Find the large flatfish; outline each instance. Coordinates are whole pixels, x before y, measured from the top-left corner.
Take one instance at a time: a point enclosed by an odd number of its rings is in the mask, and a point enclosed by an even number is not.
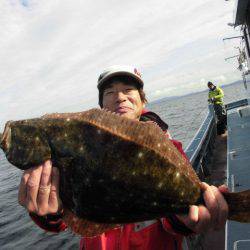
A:
[[[92,109],[86,112],[53,114],[34,119],[7,122],[1,141],[1,146],[9,162],[20,169],[24,170],[43,163],[46,159],[51,159],[54,165],[60,169],[60,196],[62,200],[65,212],[65,221],[75,232],[88,236],[99,234],[108,229],[116,227],[122,224],[154,219],[164,217],[171,213],[187,213],[190,205],[202,203],[201,183],[192,167],[167,138],[163,132],[158,126],[125,118],[107,111],[98,109]],[[224,195],[229,205],[229,219],[245,222],[250,222],[250,190],[238,193],[228,193]]]

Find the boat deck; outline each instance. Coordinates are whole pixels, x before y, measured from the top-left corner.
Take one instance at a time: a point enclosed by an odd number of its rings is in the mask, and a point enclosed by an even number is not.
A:
[[[222,135],[218,135],[215,142],[215,148],[213,151],[213,157],[210,169],[211,169],[211,174],[209,178],[209,183],[216,186],[226,184],[227,174],[227,138],[228,133],[226,131],[226,133]]]
[[[213,152],[213,157],[211,163],[209,167],[210,171],[211,174],[207,180],[208,183],[213,185],[218,186],[225,184],[226,184],[227,174],[227,131],[226,133],[222,135],[218,135],[216,138],[215,145]],[[223,229],[219,231],[212,231],[207,233],[203,235],[203,250],[209,250],[213,249],[220,250],[224,250],[225,248],[225,229]]]
[[[238,108],[228,111],[228,133],[221,136],[217,136],[211,167],[211,175],[208,181],[211,184],[218,186],[227,182],[229,189],[234,192],[242,191],[250,188],[250,107],[248,106]],[[239,223],[232,221],[228,221],[225,230],[207,233],[204,237],[204,242],[203,249],[207,250],[211,249],[222,250],[226,249],[229,250],[250,250],[250,224]]]
[[[215,142],[213,152],[213,156],[209,165],[207,166],[211,175],[204,180],[208,183],[217,186],[221,185],[226,184],[227,174],[227,131],[225,134],[217,136]],[[190,237],[189,249],[200,250],[209,250],[213,249],[218,250],[225,250],[225,229],[223,229],[219,231],[213,231],[194,236]]]
[[[236,192],[245,190],[250,188],[250,106],[246,106],[241,108],[231,110],[228,114],[228,181],[228,185],[231,190]],[[228,221],[226,231],[226,249],[245,250],[245,249],[250,250],[250,224],[239,223],[232,221]]]
[[[250,189],[250,104],[250,99],[243,99],[236,102],[233,102],[227,105],[227,122],[228,132],[222,135],[216,137],[216,131],[214,126],[213,113],[210,109],[208,114],[198,132],[187,148],[186,151],[193,166],[197,173],[208,183],[217,186],[227,184],[231,191],[237,192]],[[202,250],[209,250],[213,249],[220,250],[250,250],[250,223],[241,223],[233,221],[228,221],[224,230],[187,237],[187,242],[189,249]]]

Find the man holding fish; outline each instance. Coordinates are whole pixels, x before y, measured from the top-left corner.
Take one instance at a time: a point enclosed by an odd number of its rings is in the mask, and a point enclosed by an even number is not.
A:
[[[81,241],[81,249],[96,249],[109,250],[122,249],[126,250],[133,249],[139,249],[143,250],[152,249],[182,249],[182,244],[183,236],[204,232],[211,229],[218,230],[224,227],[227,218],[228,210],[227,204],[221,192],[227,192],[227,188],[223,186],[219,188],[203,183],[203,196],[206,206],[201,205],[197,206],[191,206],[187,215],[177,215],[173,214],[165,218],[135,223],[126,224],[122,227],[109,230],[102,234],[96,237],[83,237]],[[104,71],[100,76],[98,80],[99,100],[100,107],[130,119],[156,123],[163,131],[167,133],[167,126],[155,113],[145,111],[144,107],[147,101],[143,89],[144,83],[138,70],[134,68],[123,66],[113,66]],[[59,195],[59,173],[56,167],[53,167],[50,159],[43,164],[24,171],[19,190],[19,203],[29,211],[32,219],[42,228],[48,231],[52,231],[57,232],[65,230],[66,226],[62,219],[63,210]],[[184,157],[186,157],[179,142],[172,139],[173,143]]]

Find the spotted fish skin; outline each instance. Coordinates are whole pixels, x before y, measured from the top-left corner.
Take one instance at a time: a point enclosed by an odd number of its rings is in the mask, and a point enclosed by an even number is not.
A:
[[[14,165],[22,169],[26,169],[39,164],[50,158],[52,159],[54,165],[60,169],[60,185],[61,195],[64,205],[80,217],[103,223],[124,223],[155,218],[177,210],[181,212],[187,211],[189,204],[194,204],[200,196],[199,179],[190,167],[185,169],[186,161],[166,138],[164,134],[159,127],[153,125],[130,120],[102,110],[96,109],[85,112],[47,115],[41,118],[8,123],[5,133],[10,137],[8,149],[5,148],[7,159]]]
[[[98,232],[104,228],[107,223],[115,226],[119,224],[149,220],[166,216],[171,213],[186,213],[191,205],[200,203],[202,194],[200,181],[192,167],[167,138],[163,132],[158,126],[128,119],[101,109],[94,109],[84,112],[46,115],[40,118],[7,123],[2,137],[1,146],[5,153],[8,160],[14,165],[21,169],[27,169],[42,163],[47,159],[51,159],[54,165],[60,169],[60,195],[66,212],[70,211],[75,217],[83,220],[82,225],[89,225],[86,221],[100,223],[105,226],[98,227]],[[226,198],[229,203],[234,194],[226,194]],[[239,211],[231,209],[236,216]],[[244,215],[249,220],[250,216]],[[232,207],[236,207],[234,201]],[[66,218],[73,218],[71,215]],[[93,228],[92,233],[96,233]]]

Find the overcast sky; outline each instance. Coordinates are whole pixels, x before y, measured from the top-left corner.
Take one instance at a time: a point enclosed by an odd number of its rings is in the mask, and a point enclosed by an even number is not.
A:
[[[97,106],[97,97],[96,80],[103,69],[114,64],[137,66],[140,71],[145,82],[145,89],[149,102],[166,96],[181,95],[204,89],[208,80],[213,81],[217,84],[226,84],[240,79],[240,72],[236,69],[237,65],[235,59],[225,62],[224,58],[237,54],[235,47],[240,41],[236,39],[225,42],[221,41],[225,37],[239,35],[239,28],[234,29],[226,24],[233,21],[234,1],[212,0],[113,0],[0,0],[0,131],[6,121],[39,116],[45,113],[56,112],[78,111]]]

